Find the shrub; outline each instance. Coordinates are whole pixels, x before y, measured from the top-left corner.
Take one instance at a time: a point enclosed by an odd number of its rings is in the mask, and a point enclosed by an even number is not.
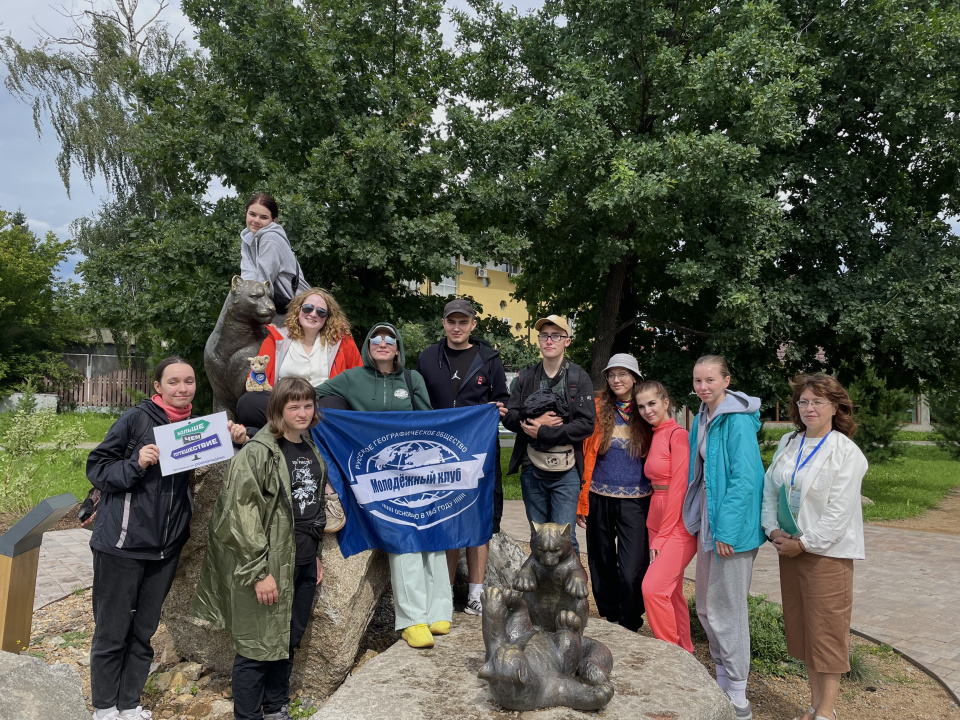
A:
[[[913,403],[912,395],[901,389],[888,389],[885,378],[878,376],[872,367],[868,367],[864,373],[847,388],[855,409],[855,416],[858,426],[854,439],[871,463],[880,463],[885,462],[901,454],[901,446],[894,442],[900,426],[907,421],[907,412]]]
[[[784,676],[791,674],[801,674],[805,672],[803,664],[790,656],[787,649],[785,640],[782,607],[778,604],[766,601],[765,596],[748,596],[748,617],[751,639],[751,666],[754,671],[767,675]],[[707,639],[696,613],[695,598],[689,598],[688,603],[690,614],[692,635],[694,640],[703,641]]]
[[[938,446],[948,451],[954,459],[960,460],[960,391],[945,388],[933,391],[928,394],[931,412],[931,419],[938,423],[934,435],[934,439]]]
[[[862,684],[872,680],[877,676],[877,671],[869,656],[870,650],[861,646],[855,646],[851,648],[849,658],[850,666],[850,670],[842,675],[843,679]]]

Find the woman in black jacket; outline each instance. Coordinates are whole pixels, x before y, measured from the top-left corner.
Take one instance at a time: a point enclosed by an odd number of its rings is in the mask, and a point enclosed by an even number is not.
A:
[[[161,361],[155,369],[154,396],[122,415],[108,432],[103,442],[88,455],[86,476],[102,494],[97,507],[96,521],[90,542],[94,561],[93,608],[95,624],[90,661],[93,720],[108,718],[140,719],[153,717],[139,702],[154,654],[150,642],[159,624],[161,607],[174,578],[181,548],[187,542],[192,511],[187,471],[163,477],[158,463],[160,455],[154,436],[154,427],[190,418],[196,382],[194,369],[182,358],[174,356]],[[235,443],[245,439],[244,427],[235,424],[230,429]]]

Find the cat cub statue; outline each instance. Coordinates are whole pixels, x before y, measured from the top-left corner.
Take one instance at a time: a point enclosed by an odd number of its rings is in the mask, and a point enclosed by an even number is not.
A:
[[[488,588],[484,591],[482,625],[487,658],[477,676],[488,681],[494,699],[505,708],[520,711],[562,706],[584,711],[597,710],[606,706],[615,694],[609,679],[613,664],[612,654],[604,644],[583,636],[588,614],[586,574],[572,546],[570,525],[534,524],[530,556],[518,572],[513,589]]]
[[[246,392],[260,392],[272,390],[272,385],[268,380],[265,372],[270,359],[270,355],[259,355],[246,358],[248,359],[251,368],[246,380]]]

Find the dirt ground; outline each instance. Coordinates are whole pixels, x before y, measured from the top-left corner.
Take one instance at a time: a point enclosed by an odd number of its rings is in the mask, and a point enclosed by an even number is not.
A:
[[[882,526],[904,529],[955,535],[960,535],[960,488],[954,488],[944,498],[938,507],[927,511],[923,516],[902,520],[872,522],[871,524]]]

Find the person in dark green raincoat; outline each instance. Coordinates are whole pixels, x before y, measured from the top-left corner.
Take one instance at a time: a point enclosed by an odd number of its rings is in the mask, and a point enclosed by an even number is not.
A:
[[[327,469],[308,433],[318,422],[314,387],[302,377],[284,377],[277,383],[267,408],[268,425],[259,431],[230,462],[222,490],[211,516],[208,545],[192,611],[196,616],[228,631],[237,654],[232,672],[235,720],[288,720],[289,687],[295,648],[299,646],[308,622],[316,590],[324,572],[318,553],[325,520],[321,495],[327,482]]]

